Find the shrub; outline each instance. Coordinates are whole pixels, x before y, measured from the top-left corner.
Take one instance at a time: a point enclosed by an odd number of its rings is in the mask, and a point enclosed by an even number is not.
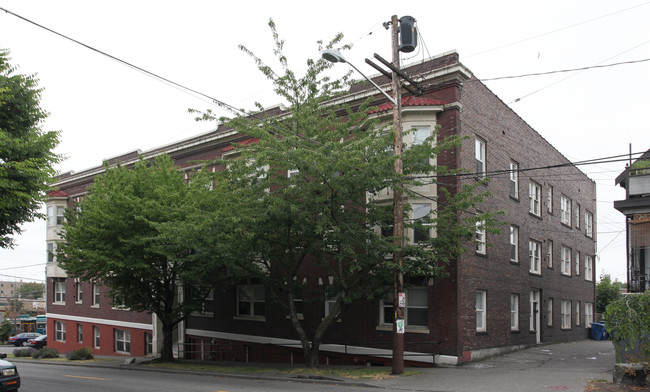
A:
[[[607,308],[605,315],[607,330],[610,334],[614,343],[624,349],[634,350],[640,354],[640,362],[647,361],[650,359],[650,290],[642,294],[635,294],[627,295],[611,303]]]
[[[88,347],[83,347],[83,348],[73,351],[67,354],[68,361],[69,360],[82,360],[93,359],[93,357],[92,350]]]
[[[42,348],[32,353],[32,358],[36,359],[41,358],[57,358],[59,357],[59,353],[56,349],[48,348]]]
[[[29,357],[31,356],[33,351],[35,351],[31,348],[20,348],[18,349],[14,349],[13,352],[14,357]]]

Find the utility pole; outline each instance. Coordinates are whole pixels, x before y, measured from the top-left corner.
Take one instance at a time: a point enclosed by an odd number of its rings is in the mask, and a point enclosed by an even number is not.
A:
[[[403,208],[403,197],[400,182],[393,190],[393,233],[397,250],[393,254],[393,261],[396,267],[393,271],[393,303],[394,313],[392,355],[392,374],[401,375],[404,371],[404,308],[406,299],[404,294],[403,259],[401,252],[403,244],[404,229]],[[394,96],[393,115],[393,124],[395,129],[394,146],[394,172],[399,178],[403,174],[402,147],[401,94],[401,84],[398,74],[393,69],[392,76],[392,87]],[[392,52],[392,64],[395,70],[399,68],[398,30],[399,26],[397,15],[392,15],[391,20]]]

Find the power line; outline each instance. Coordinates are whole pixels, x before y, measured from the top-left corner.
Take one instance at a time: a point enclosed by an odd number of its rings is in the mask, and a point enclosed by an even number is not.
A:
[[[569,69],[558,70],[535,73],[507,76],[497,77],[491,78],[471,79],[466,82],[471,82],[482,81],[480,82],[520,78],[526,77],[537,76],[551,75],[551,74],[571,72],[579,71],[583,71],[593,69],[611,67],[615,66],[633,64],[650,61],[650,57],[646,59],[634,60],[602,65],[598,65]]]
[[[16,279],[33,280],[43,282],[45,282],[45,280],[41,279],[31,278],[23,277],[12,275],[0,274],[0,276],[13,278]]]

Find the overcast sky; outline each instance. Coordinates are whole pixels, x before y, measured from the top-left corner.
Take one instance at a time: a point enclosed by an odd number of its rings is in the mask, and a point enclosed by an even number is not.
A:
[[[650,149],[650,133],[644,115],[650,102],[650,60],[650,42],[650,2],[634,1],[481,1],[331,1],[323,2],[271,1],[48,1],[0,0],[1,8],[141,68],[235,106],[252,110],[255,100],[268,107],[279,103],[266,79],[259,74],[252,60],[237,48],[241,43],[272,64],[273,41],[266,23],[272,17],[286,43],[285,47],[292,69],[304,71],[306,58],[319,56],[316,40],[327,41],[340,31],[355,46],[345,57],[369,76],[376,72],[362,61],[376,53],[390,59],[390,34],[382,26],[392,15],[416,17],[421,42],[417,51],[402,57],[403,65],[451,50],[458,50],[461,61],[480,79],[620,64],[586,70],[484,82],[489,88],[572,162],[626,154],[631,143],[633,153]],[[195,122],[187,108],[219,110],[209,100],[157,80],[101,54],[0,10],[0,47],[11,50],[12,63],[24,74],[37,73],[44,91],[41,106],[51,114],[43,129],[62,131],[58,152],[68,157],[58,168],[61,172],[78,171],[101,164],[101,160],[138,149],[146,150],[212,130],[213,124]],[[605,272],[622,281],[626,279],[624,216],[612,208],[613,201],[625,198],[624,191],[613,183],[615,178],[625,167],[625,162],[580,166],[597,184],[597,275]],[[0,250],[0,280],[45,280],[45,221],[26,224],[14,250]]]

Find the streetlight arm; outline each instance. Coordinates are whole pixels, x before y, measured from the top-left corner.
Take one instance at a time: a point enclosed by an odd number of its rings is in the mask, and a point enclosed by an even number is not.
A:
[[[373,81],[364,74],[356,67],[351,63],[347,62],[350,66],[360,74],[368,81],[378,90],[394,105],[398,105],[397,104],[394,98],[389,95],[382,89]]]

